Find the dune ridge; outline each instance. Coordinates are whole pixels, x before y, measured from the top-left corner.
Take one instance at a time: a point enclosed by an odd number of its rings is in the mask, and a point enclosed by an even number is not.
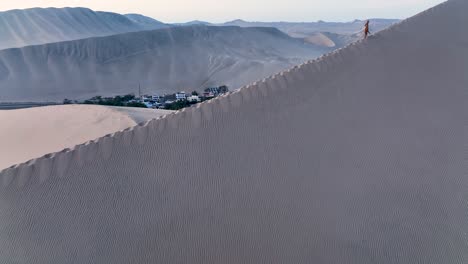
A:
[[[109,223],[111,217],[89,212],[101,224],[110,224],[111,234],[92,227],[100,235],[107,235],[113,239],[92,240],[100,249],[99,256],[78,242],[86,240],[86,235],[75,236],[73,241],[65,239],[64,249],[75,244],[80,252],[90,252],[88,259],[124,263],[130,261],[187,261],[198,262],[230,260],[237,262],[282,261],[300,263],[314,261],[318,263],[416,263],[462,263],[467,260],[465,231],[468,227],[465,217],[468,181],[456,175],[466,164],[462,159],[464,146],[459,146],[459,137],[467,138],[465,131],[454,131],[463,112],[463,99],[455,95],[464,89],[457,82],[441,92],[429,81],[426,88],[414,87],[405,93],[398,89],[373,89],[357,86],[366,82],[359,67],[344,76],[340,75],[349,65],[366,66],[373,61],[372,55],[395,51],[395,44],[414,44],[421,40],[431,40],[431,30],[420,27],[428,24],[456,36],[452,47],[460,48],[466,39],[461,28],[445,28],[456,22],[467,22],[464,13],[468,8],[468,4],[460,0],[452,0],[405,21],[369,39],[279,74],[215,100],[100,140],[87,150],[83,146],[1,172],[9,204],[17,192],[33,196],[41,191],[58,193],[52,189],[39,189],[41,185],[64,187],[67,182],[81,183],[82,187],[109,186],[99,180],[111,180],[115,189],[120,180],[136,179],[152,186],[148,190],[131,180],[127,188],[141,190],[138,197],[125,197],[134,202],[152,198],[156,203],[139,205],[139,209],[134,209],[131,202],[120,201],[116,209],[145,218]],[[442,157],[424,156],[448,171],[439,171],[437,166],[427,167],[425,159],[415,160],[415,168],[405,168],[402,159],[396,164],[383,163],[384,167],[366,167],[350,164],[342,157],[318,157],[323,166],[310,168],[315,175],[337,176],[345,171],[328,171],[342,166],[362,173],[345,175],[357,181],[341,185],[339,177],[329,182],[320,177],[311,183],[286,170],[305,165],[295,163],[294,159],[317,161],[303,158],[312,153],[310,148],[300,148],[308,134],[290,131],[302,137],[285,142],[279,141],[277,146],[265,144],[259,135],[271,125],[268,121],[277,119],[306,129],[298,121],[309,116],[300,110],[323,110],[306,112],[327,128],[334,128],[330,122],[354,121],[361,125],[372,125],[355,115],[348,121],[335,109],[324,106],[319,99],[326,99],[335,106],[346,103],[353,115],[357,112],[374,117],[388,117],[382,120],[394,125],[407,125],[411,127],[387,127],[403,134],[406,144],[414,139],[423,140],[421,145],[404,145],[386,134],[371,143],[377,143],[379,139],[388,144],[388,151],[376,149],[374,153],[364,149],[375,147],[365,141],[348,147],[344,141],[323,146],[315,140],[316,147],[325,154],[344,151],[348,154],[360,149],[366,153],[383,155],[373,160],[371,156],[364,156],[362,162],[382,163],[385,157],[396,162],[393,156],[384,154],[407,155],[440,147],[455,156]],[[150,150],[154,147],[169,147],[165,139],[178,146],[186,144],[201,145],[182,139],[190,132],[209,138],[224,129],[226,117],[237,125],[243,124],[261,131],[252,130],[253,136],[235,134],[246,129],[236,125],[232,137],[248,137],[252,146],[265,147],[261,151],[270,158],[279,158],[272,168],[253,165],[266,162],[258,157],[248,161],[260,152],[254,148],[248,153],[234,147],[233,142],[223,142],[238,154],[250,155],[245,158],[222,152],[209,155],[210,151],[219,151],[215,145],[210,145],[196,153],[206,153],[210,157],[201,159],[194,156],[187,160],[197,173],[200,169],[193,161],[204,161],[213,165],[209,174],[187,175],[177,170],[170,172],[163,162],[175,160],[178,153],[156,159]],[[421,104],[413,107],[410,101],[400,101],[402,107],[408,107],[408,120],[392,120],[386,109],[377,104],[384,102],[380,94],[370,94],[366,99],[381,99],[376,102],[362,100],[352,94],[357,90],[363,92],[387,92],[394,104],[402,94]],[[149,163],[133,160],[119,169],[127,170],[114,181],[100,173],[104,167],[111,175],[118,170],[111,166],[122,160],[123,150],[152,162],[159,162],[158,178],[145,177]],[[268,107],[274,94],[287,95],[292,85],[296,91],[316,96],[311,106],[309,99],[295,97],[289,113]],[[27,247],[29,255],[22,257],[27,260],[38,259],[58,262],[69,259],[73,252],[44,256],[39,253],[47,250],[52,238],[44,238],[48,243],[40,245],[40,249]],[[424,119],[417,124],[437,129],[437,134],[413,135],[411,122],[428,116],[423,110],[430,110],[440,125]],[[468,66],[466,56],[454,61],[445,58],[453,59],[456,52],[437,48],[438,41],[425,49],[440,52],[442,65],[447,66],[450,61],[459,66]],[[321,140],[339,140],[340,127],[336,131],[312,130]],[[274,145],[276,139],[289,140],[284,129],[272,135],[263,135]],[[468,80],[457,70],[442,75],[467,84]],[[351,92],[341,87],[339,82],[350,77],[355,73]],[[92,158],[84,168],[81,163],[87,151],[100,157],[99,162]],[[409,84],[421,84],[416,77],[399,72],[394,77],[406,77]],[[29,234],[17,231],[18,240],[0,243],[19,245]],[[379,115],[364,110],[358,111],[350,100],[356,100],[357,105],[364,103]],[[110,204],[113,191],[106,189],[111,194],[99,193],[95,197]],[[26,204],[16,202],[28,216],[39,216]],[[348,132],[358,141],[361,131],[351,124]],[[146,206],[158,206],[161,217],[147,213]],[[142,150],[131,149],[130,144],[153,146]],[[350,212],[346,198],[359,202]],[[130,225],[136,230],[120,233],[118,228]],[[407,178],[399,178],[408,169],[415,182]],[[76,200],[80,191],[75,188],[69,199]],[[369,78],[383,78],[383,73],[374,72]],[[99,177],[98,182],[86,183],[90,176]],[[428,108],[437,94],[440,103]],[[400,54],[388,67],[395,71],[395,60],[403,58]],[[228,162],[217,154],[238,159]],[[425,55],[424,50],[418,45],[418,56]],[[59,229],[64,230],[70,224],[66,220]],[[230,167],[242,164],[251,170]],[[413,172],[423,168],[427,176]],[[157,234],[157,239],[148,234],[149,229]],[[314,187],[319,182],[326,192]],[[327,164],[331,159],[344,163]],[[250,122],[255,120],[261,123],[258,127]],[[125,238],[125,247],[117,242]],[[349,155],[349,159],[358,162],[356,157]],[[388,102],[385,106],[397,112]],[[180,191],[174,194],[165,188]],[[235,192],[244,189],[243,196]],[[216,167],[217,161],[226,166]],[[141,232],[141,225],[149,228]],[[320,114],[330,119],[319,119]],[[307,198],[305,204],[298,198]],[[87,204],[98,205],[86,199]],[[381,128],[369,126],[379,132]],[[429,95],[419,95],[423,90]],[[289,144],[298,148],[288,149]],[[433,143],[438,137],[441,143]],[[440,212],[446,215],[440,220]],[[377,194],[369,191],[376,188]]]
[[[229,108],[234,107],[240,107],[243,96],[237,96],[236,100],[228,100],[243,93],[246,94],[249,89],[259,89],[261,83],[263,90],[273,87],[276,87],[271,89],[286,88],[284,81],[286,75],[292,76],[296,73],[297,75],[299,69],[303,69],[307,66],[316,74],[327,69],[333,67],[328,64],[332,62],[336,64],[341,63],[346,56],[345,52],[349,50],[356,52],[365,52],[363,46],[367,44],[365,39],[350,44],[342,48],[337,49],[331,52],[305,62],[288,69],[282,71],[268,77],[244,86],[237,90],[228,92],[227,94],[206,102],[199,104],[195,107],[182,109],[146,122],[142,122],[137,125],[121,131],[104,136],[95,140],[91,140],[83,144],[77,145],[76,148],[86,145],[99,143],[99,140],[115,135],[123,136],[129,139],[133,138],[134,129],[140,129],[146,127],[150,130],[150,125],[155,125],[155,122],[167,122],[167,119],[171,119],[181,117],[184,113],[194,111],[197,117],[193,123],[200,123],[204,120],[199,120],[212,114],[202,115],[203,111],[202,108],[215,103],[220,105],[229,104]],[[430,15],[434,10],[441,9],[451,1],[462,1],[460,0],[450,0],[422,12],[412,17],[403,20],[388,28],[382,30],[376,35],[389,34],[398,30],[398,28],[410,22],[426,15]],[[31,160],[27,162],[15,165],[10,169],[19,167],[24,164],[26,166],[37,162],[41,158]],[[54,156],[60,152],[44,155],[44,158],[49,158]],[[65,152],[68,152],[74,149],[66,149]],[[179,122],[172,121],[173,125]],[[211,112],[209,109],[205,111]],[[244,95],[248,98],[250,96]],[[184,118],[190,118],[188,116]]]
[[[108,12],[93,11],[87,8],[32,8],[21,10],[12,10],[0,12],[0,49],[20,47],[73,40],[92,37],[112,35],[121,33],[169,27],[158,21],[141,16],[130,15],[126,16],[114,13]]]

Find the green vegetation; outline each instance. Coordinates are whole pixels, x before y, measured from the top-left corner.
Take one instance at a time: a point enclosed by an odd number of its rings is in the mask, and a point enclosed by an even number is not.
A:
[[[166,104],[165,107],[165,109],[170,110],[179,110],[188,107],[192,105],[197,104],[197,102],[189,102],[186,100],[182,100],[180,101],[176,101],[170,104]]]
[[[144,104],[139,102],[131,102],[126,104],[123,106],[130,107],[145,108],[146,108],[148,107]]]
[[[100,96],[96,96],[88,100],[86,100],[82,103],[87,104],[105,105],[110,106],[119,106],[134,107],[147,108],[145,104],[138,102],[134,101],[135,99],[135,95],[131,94],[127,94],[129,95],[111,97],[107,98],[103,98]]]
[[[114,106],[149,108],[155,108],[171,110],[179,110],[214,98],[220,95],[227,93],[229,90],[227,86],[223,85],[224,86],[206,88],[202,94],[196,91],[194,91],[189,94],[182,92],[172,94],[156,95],[148,96],[150,95],[144,95],[137,97],[133,94],[129,94],[121,96],[109,97],[96,96],[90,99],[83,101],[74,101],[66,99],[62,102],[65,104],[70,104],[75,103],[99,105]]]

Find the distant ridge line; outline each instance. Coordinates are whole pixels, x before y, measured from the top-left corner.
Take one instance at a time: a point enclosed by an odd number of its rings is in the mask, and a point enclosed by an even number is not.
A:
[[[45,46],[52,46],[64,43],[73,43],[82,41],[86,41],[98,39],[104,39],[112,37],[115,37],[123,35],[136,34],[141,34],[145,32],[149,32],[164,31],[170,28],[183,28],[180,26],[172,26],[168,23],[169,27],[165,27],[153,29],[146,29],[135,31],[125,32],[121,32],[109,35],[97,36],[91,36],[78,39],[65,40],[61,41],[51,42],[39,44],[34,44],[18,47],[13,47],[2,49],[0,49],[0,52],[11,50],[19,50],[36,47]],[[276,28],[272,27],[248,27],[243,29],[247,30],[251,29],[252,30],[263,30],[272,29],[284,35],[289,37],[290,36]],[[184,26],[184,28],[192,28],[196,27],[203,28],[205,27],[210,28],[220,28],[219,26],[211,25],[194,24],[193,25]],[[243,28],[235,25],[226,25],[228,26],[223,26],[223,28]]]
[[[86,163],[99,157],[106,160],[111,157],[114,144],[134,145],[144,145],[149,134],[163,133],[169,129],[175,129],[181,124],[187,123],[187,118],[194,126],[198,127],[211,120],[212,113],[215,109],[221,111],[236,109],[246,101],[255,100],[259,97],[263,97],[277,90],[283,90],[289,88],[284,84],[290,80],[312,78],[310,73],[315,74],[333,69],[335,64],[340,65],[340,61],[348,60],[350,55],[358,55],[364,53],[366,48],[372,41],[372,37],[380,37],[397,31],[404,26],[444,8],[448,5],[463,0],[449,0],[393,25],[375,34],[368,40],[361,39],[344,47],[261,80],[242,87],[237,90],[190,108],[186,108],[170,114],[145,122],[133,127],[98,138],[62,151],[48,154],[10,167],[0,171],[0,187],[7,188],[16,186],[19,190],[35,183],[40,184],[52,178],[60,179],[66,174],[70,166],[82,166]],[[306,77],[305,73],[309,73]]]

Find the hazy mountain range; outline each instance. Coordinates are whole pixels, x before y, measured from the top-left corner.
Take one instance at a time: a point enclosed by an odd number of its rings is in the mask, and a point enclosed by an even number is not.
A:
[[[216,25],[201,21],[194,21],[183,24],[167,24],[139,14],[124,15],[107,12],[98,12],[85,8],[35,8],[0,12],[0,101],[60,101],[64,99],[84,99],[97,95],[105,96],[136,92],[140,83],[143,92],[152,93],[199,90],[211,85],[227,85],[234,89],[345,45],[362,37],[359,31],[363,25],[362,21],[339,23],[317,22],[313,23],[263,22],[249,22],[238,20]],[[397,20],[372,20],[372,30],[377,31],[390,25]]]

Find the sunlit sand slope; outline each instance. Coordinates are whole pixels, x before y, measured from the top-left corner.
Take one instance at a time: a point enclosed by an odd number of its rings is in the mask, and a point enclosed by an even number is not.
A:
[[[60,151],[66,148],[71,148],[75,146],[136,125],[141,122],[150,120],[172,112],[167,111],[148,109],[83,105],[67,105],[63,106],[53,106],[23,109],[19,110],[0,110],[0,121],[1,125],[0,136],[0,170],[13,165],[54,152]]]

